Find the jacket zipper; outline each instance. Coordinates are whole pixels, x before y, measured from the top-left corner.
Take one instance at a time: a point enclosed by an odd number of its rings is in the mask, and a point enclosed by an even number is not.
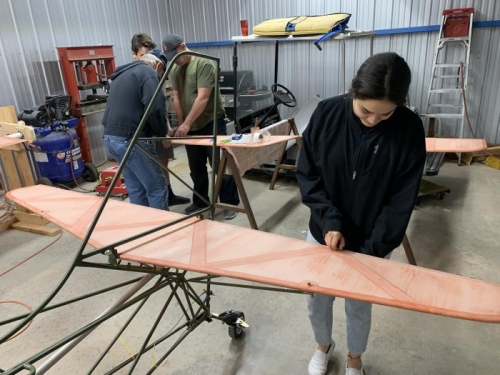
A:
[[[356,180],[357,170],[357,166],[359,161],[359,157],[361,152],[361,150],[364,140],[364,134],[362,134],[361,137],[361,141],[357,150],[355,158],[355,163],[353,169],[352,180],[354,181]]]

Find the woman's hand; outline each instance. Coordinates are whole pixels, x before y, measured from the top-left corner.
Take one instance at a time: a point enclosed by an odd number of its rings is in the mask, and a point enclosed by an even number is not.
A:
[[[333,250],[338,251],[343,250],[345,245],[345,240],[343,236],[340,232],[334,231],[329,231],[325,236],[325,242],[326,246],[327,246]]]

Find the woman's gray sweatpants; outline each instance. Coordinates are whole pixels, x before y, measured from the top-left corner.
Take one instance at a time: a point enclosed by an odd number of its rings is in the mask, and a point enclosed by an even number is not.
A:
[[[371,314],[372,304],[348,299],[345,299],[346,326],[347,336],[347,345],[348,349],[352,354],[359,355],[363,353],[366,349],[371,326]],[[312,296],[307,296],[308,312],[316,342],[321,345],[327,346],[331,343],[333,328],[333,303],[336,297],[319,294],[315,294]],[[308,230],[307,241],[313,243],[318,243]]]

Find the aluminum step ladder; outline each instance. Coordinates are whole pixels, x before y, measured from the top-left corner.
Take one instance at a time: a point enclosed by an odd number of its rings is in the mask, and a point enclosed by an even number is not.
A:
[[[466,95],[468,74],[470,58],[470,47],[472,32],[474,8],[463,8],[459,9],[447,9],[442,11],[442,19],[436,49],[434,53],[431,79],[429,87],[425,112],[422,116],[428,119],[427,136],[442,135],[441,121],[455,121],[455,126],[459,125],[459,138],[463,138],[464,128],[466,117]],[[435,122],[438,126],[437,135],[434,128]],[[459,165],[462,157],[459,154]]]

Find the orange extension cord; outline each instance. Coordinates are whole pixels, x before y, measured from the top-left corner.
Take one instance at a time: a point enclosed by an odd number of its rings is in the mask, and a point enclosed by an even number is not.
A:
[[[12,300],[7,300],[5,301],[0,301],[0,304],[15,304],[20,305],[25,307],[29,310],[30,314],[33,310],[30,306],[24,303],[18,301]],[[16,334],[11,337],[5,341],[9,341],[12,340],[17,337],[29,328],[33,321],[31,320],[25,327]]]
[[[51,246],[62,237],[62,231],[53,241],[27,258],[6,270],[5,270],[0,273],[0,278],[42,252]],[[6,211],[0,216],[0,222],[8,220],[12,217],[15,209],[13,204],[4,196],[4,201],[0,205],[0,210]],[[0,304],[15,304],[23,306],[31,312],[34,310],[30,306],[20,301],[12,300],[0,300]],[[27,330],[33,321],[30,321],[25,327],[16,334],[8,339],[7,341],[12,340]],[[4,176],[0,172],[0,182],[2,186],[4,193],[8,191],[5,182]]]

